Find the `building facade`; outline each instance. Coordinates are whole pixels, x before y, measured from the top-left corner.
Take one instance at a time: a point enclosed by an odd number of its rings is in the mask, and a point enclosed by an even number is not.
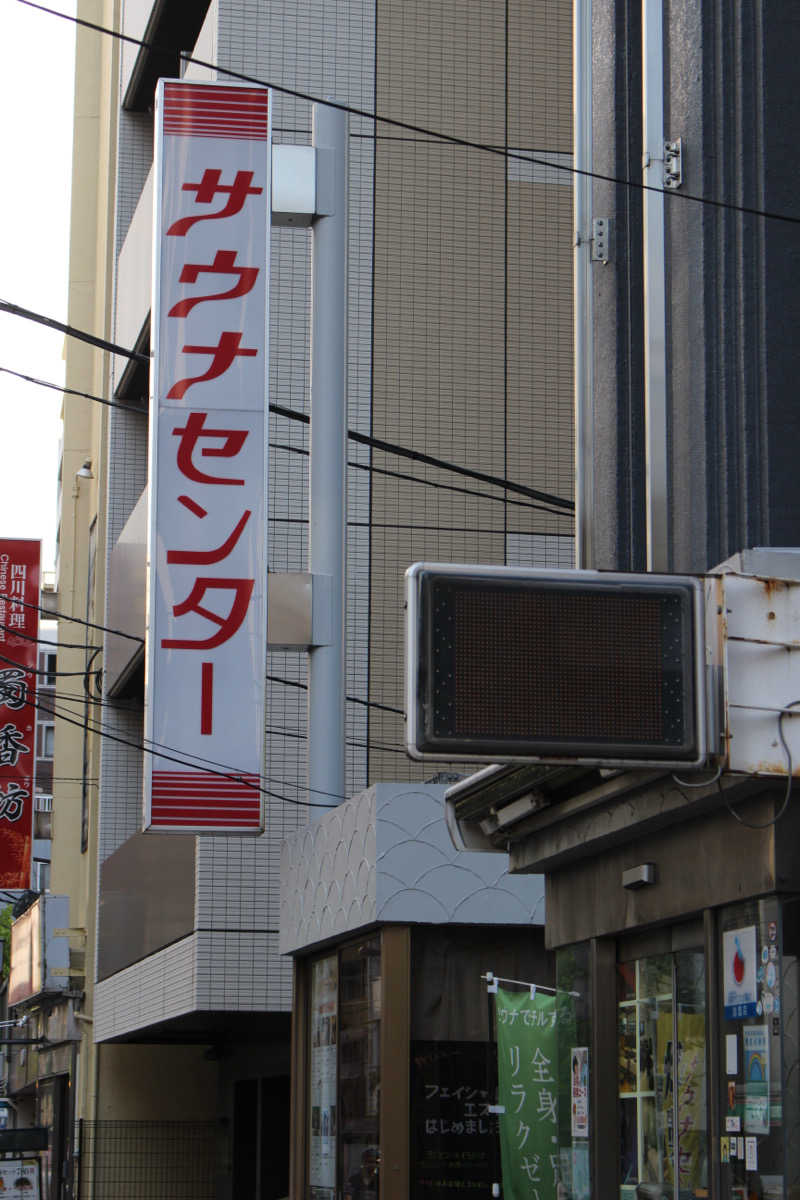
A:
[[[57,695],[57,648],[56,631],[52,622],[40,623],[40,645],[38,655],[37,702],[40,706],[37,721],[34,802],[34,836],[31,878],[31,890],[38,892],[49,890],[52,831],[53,766],[55,747],[55,707]]]
[[[579,385],[586,453],[578,467],[584,507],[578,514],[581,565],[609,570],[681,572],[708,577],[702,668],[708,665],[710,695],[720,694],[710,724],[713,748],[707,771],[576,766],[568,788],[552,765],[506,766],[454,785],[448,795],[463,838],[475,848],[510,850],[512,871],[546,872],[547,944],[556,951],[559,987],[577,987],[589,1067],[590,1176],[571,1195],[638,1197],[795,1197],[800,1183],[797,1149],[797,859],[794,699],[768,672],[790,660],[797,620],[787,615],[783,634],[768,633],[797,586],[797,531],[798,478],[786,461],[794,442],[796,343],[782,332],[797,315],[798,292],[786,271],[796,250],[795,166],[782,149],[796,117],[796,97],[788,95],[800,33],[795,12],[758,3],[739,6],[678,2],[582,6],[577,31],[591,51],[585,63],[584,124],[594,178],[586,184],[589,213],[614,231],[601,262],[587,260],[589,317]],[[758,706],[761,754],[747,765],[743,713]],[[566,1161],[584,1148],[567,1130]],[[743,597],[754,606],[743,619]]]
[[[292,1194],[323,1198],[338,1194],[427,1197],[468,1189],[490,1191],[498,1176],[495,1122],[489,1111],[494,1098],[493,1038],[483,979],[488,971],[505,978],[530,980],[547,989],[553,984],[553,963],[543,944],[544,900],[542,876],[509,877],[503,857],[455,851],[444,821],[442,784],[377,784],[292,836],[284,843],[281,909],[281,946],[295,959],[292,1128]]]
[[[103,695],[67,709],[57,723],[52,890],[70,898],[70,927],[83,931],[73,948],[76,1053],[70,1103],[81,1133],[67,1149],[62,1189],[110,1197],[122,1177],[138,1177],[168,1194],[188,1185],[194,1197],[284,1197],[289,1190],[290,1038],[294,974],[279,941],[281,844],[314,817],[307,784],[307,667],[305,655],[275,648],[268,660],[266,833],[259,837],[144,833],[142,818],[143,725],[151,271],[153,231],[153,100],[158,78],[225,79],[224,68],[274,87],[273,136],[276,144],[310,145],[312,95],[348,105],[346,334],[347,338],[346,784],[328,797],[332,807],[375,782],[421,780],[425,772],[405,758],[403,728],[402,579],[406,567],[419,557],[566,566],[572,564],[572,229],[571,8],[561,0],[461,5],[365,0],[197,4],[81,2],[78,15],[132,39],[121,44],[94,29],[78,29],[70,323],[129,351],[111,356],[80,342],[68,346],[67,385],[116,405],[66,396],[58,611],[90,623],[60,656],[67,669],[103,668]],[[275,576],[308,566],[308,426],[309,409],[309,231],[276,227],[271,233],[270,368],[270,416],[269,569]]]

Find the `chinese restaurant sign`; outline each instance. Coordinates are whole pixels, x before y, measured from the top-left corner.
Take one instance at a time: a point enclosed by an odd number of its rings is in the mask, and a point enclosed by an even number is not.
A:
[[[40,556],[39,540],[0,540],[0,888],[29,888],[30,882],[32,837],[36,722],[36,681]]]
[[[498,1060],[498,1103],[506,1110],[499,1116],[503,1200],[556,1200],[558,1177],[557,1040],[555,996],[499,989],[496,996],[496,1025]]]
[[[266,546],[268,255],[269,250],[271,137],[270,92],[259,88],[161,81],[157,93],[153,362],[150,447],[150,560],[146,737],[154,752],[145,758],[145,825],[157,829],[256,832],[261,831],[266,645]]]

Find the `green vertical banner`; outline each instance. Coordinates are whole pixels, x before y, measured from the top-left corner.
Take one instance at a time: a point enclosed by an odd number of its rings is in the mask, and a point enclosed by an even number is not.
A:
[[[555,996],[525,991],[508,991],[499,988],[496,994],[496,1034],[498,1053],[498,1103],[505,1111],[499,1115],[503,1200],[556,1200],[558,1175],[557,1040]]]

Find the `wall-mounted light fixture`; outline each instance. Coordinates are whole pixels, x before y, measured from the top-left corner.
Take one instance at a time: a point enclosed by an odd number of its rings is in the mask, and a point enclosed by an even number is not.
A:
[[[623,871],[622,880],[623,887],[630,890],[634,890],[657,883],[657,875],[656,864],[652,863],[644,863]]]

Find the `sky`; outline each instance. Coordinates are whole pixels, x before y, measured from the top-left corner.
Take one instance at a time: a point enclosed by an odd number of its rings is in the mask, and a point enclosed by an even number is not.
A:
[[[4,159],[3,185],[0,189],[0,298],[66,322],[74,60],[74,23],[29,8],[15,0],[0,0],[0,105]],[[61,400],[59,394],[0,373],[0,537],[41,538],[43,571],[54,569]],[[64,377],[64,335],[0,311],[0,366],[62,384]],[[51,7],[74,14],[73,0],[52,0]]]

